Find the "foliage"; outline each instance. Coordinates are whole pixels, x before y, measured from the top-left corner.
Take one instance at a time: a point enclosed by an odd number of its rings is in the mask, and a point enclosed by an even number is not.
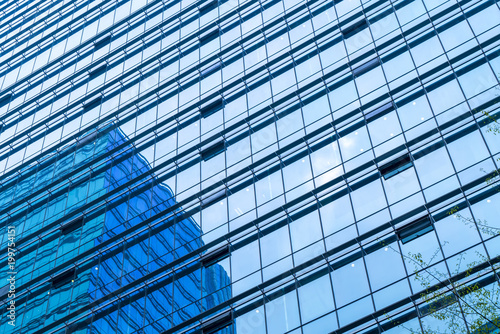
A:
[[[422,327],[408,322],[400,322],[387,315],[387,319],[393,323],[398,329],[403,329],[412,334],[422,333],[427,334],[483,334],[500,333],[500,289],[499,264],[493,264],[489,258],[476,251],[476,260],[463,265],[466,261],[467,253],[464,252],[458,255],[455,268],[449,268],[450,273],[439,270],[433,262],[442,251],[439,247],[427,261],[421,253],[413,253],[403,254],[398,250],[387,246],[398,253],[409,263],[413,265],[414,278],[421,287],[420,300],[419,310]],[[459,207],[455,206],[447,213],[472,229],[479,229],[484,236],[497,237],[500,233],[500,228],[492,226],[485,220],[466,217],[460,214]],[[486,111],[480,111],[485,117],[484,123],[488,123],[486,132],[495,135],[500,134],[500,123],[497,117]],[[489,172],[483,170],[488,176],[485,180],[486,184],[500,191],[500,170]],[[448,242],[443,242],[441,247],[445,247]],[[496,160],[500,162],[500,157]]]
[[[431,319],[422,322],[425,334],[449,333],[453,334],[464,333],[475,333],[480,334],[493,333],[492,329],[500,330],[500,286],[495,282],[484,287],[479,283],[483,277],[484,271],[474,272],[475,267],[490,260],[477,252],[478,260],[468,264],[464,273],[460,265],[465,257],[465,253],[460,254],[456,267],[451,277],[462,274],[464,278],[458,281],[451,280],[448,275],[434,268],[429,268],[430,263],[425,261],[420,253],[410,254],[406,257],[415,266],[415,278],[420,284],[424,291],[419,295],[425,304],[421,309],[422,313]],[[434,280],[442,283],[445,287],[436,286],[430,285]],[[412,329],[408,329],[412,333],[418,333]],[[496,268],[491,267],[494,275]]]
[[[494,135],[500,134],[500,124],[497,119],[497,117],[492,115],[488,112],[486,111],[482,111],[482,113],[485,117],[489,119],[490,123],[487,128],[487,133],[491,133]]]
[[[456,206],[450,210],[448,214],[453,216],[471,228],[475,229],[477,227],[482,232],[486,235],[493,236],[500,235],[500,228],[489,225],[487,221],[485,220],[469,218],[464,216],[459,213],[459,208],[460,207]]]

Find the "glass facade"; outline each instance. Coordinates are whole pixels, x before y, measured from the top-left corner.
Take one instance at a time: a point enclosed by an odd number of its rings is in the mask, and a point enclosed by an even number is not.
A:
[[[402,333],[450,330],[449,324],[437,321],[422,293],[429,288],[447,295],[457,283],[498,297],[500,252],[500,194],[497,187],[500,144],[498,136],[500,56],[500,3],[496,0],[168,0],[43,0],[0,3],[0,220],[0,278],[9,277],[9,231],[15,230],[15,298],[8,297],[10,283],[0,284],[1,333],[178,333],[223,334]],[[454,321],[469,331],[477,317],[460,308]],[[15,327],[8,323],[10,301],[15,299]],[[463,305],[435,300],[441,310]]]

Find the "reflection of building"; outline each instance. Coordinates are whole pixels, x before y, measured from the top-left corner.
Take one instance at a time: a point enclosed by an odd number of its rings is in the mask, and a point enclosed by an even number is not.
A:
[[[451,280],[492,290],[499,278],[494,273],[500,260],[499,236],[484,228],[484,221],[498,229],[500,194],[497,190],[500,147],[498,137],[487,130],[499,119],[500,9],[497,0],[210,0],[30,1],[2,1],[0,7],[0,227],[18,225],[18,330],[37,333],[104,332],[187,333],[237,332],[241,334],[384,333],[424,332],[440,327],[430,313],[409,254],[422,255],[426,272],[432,268],[444,281],[423,282],[437,288]],[[467,326],[463,310],[455,312],[462,333]],[[0,256],[6,256],[6,235],[1,235]],[[482,277],[463,277],[469,265]],[[444,309],[463,304],[440,304]]]
[[[152,233],[153,228],[141,233],[116,247],[101,246],[116,235],[159,212],[164,212],[177,204],[171,190],[151,176],[141,191],[113,199],[99,210],[100,214],[91,216],[79,211],[92,198],[119,188],[139,173],[146,174],[150,169],[146,160],[126,145],[126,137],[118,130],[107,130],[105,135],[97,137],[94,132],[82,138],[76,146],[67,148],[55,164],[36,170],[30,177],[20,181],[25,184],[28,192],[40,189],[55,177],[63,178],[74,169],[78,169],[95,154],[105,154],[125,144],[123,148],[94,175],[73,179],[70,185],[70,191],[50,198],[42,197],[33,203],[35,209],[10,222],[22,236],[37,233],[37,229],[51,224],[56,219],[43,217],[59,217],[70,212],[80,212],[62,225],[57,224],[37,245],[22,248],[17,261],[18,275],[17,286],[33,286],[31,273],[46,275],[61,263],[89,251],[96,255],[91,264],[72,266],[58,274],[51,274],[48,284],[42,284],[41,288],[19,299],[17,312],[30,320],[15,328],[13,332],[26,333],[36,331],[48,322],[63,318],[72,309],[94,303],[101,308],[109,295],[133,282],[140,286],[137,282],[161,267],[203,246],[200,227],[191,217],[179,219],[173,227],[161,228],[168,224],[160,222],[157,226],[158,232]],[[199,261],[186,267],[189,273],[179,279],[163,280],[142,292],[142,296],[130,296],[126,305],[120,304],[120,312],[110,306],[110,311],[95,314],[71,325],[71,331],[109,333],[119,329],[125,332],[138,329],[148,324],[156,329],[164,330],[230,298],[229,276],[219,264],[207,265]],[[10,327],[3,323],[3,332],[9,332]],[[4,206],[8,204],[5,199],[9,192],[3,192]],[[180,216],[185,213],[178,207],[176,215]]]

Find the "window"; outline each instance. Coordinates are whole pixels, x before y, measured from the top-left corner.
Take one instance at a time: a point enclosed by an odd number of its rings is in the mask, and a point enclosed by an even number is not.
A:
[[[368,23],[366,19],[362,19],[356,23],[346,28],[341,30],[342,35],[347,39],[347,38],[352,37],[352,36],[366,28],[368,25]]]
[[[63,225],[60,229],[62,234],[65,235],[69,234],[70,233],[83,226],[84,224],[84,217],[82,216],[79,217]]]
[[[411,158],[409,154],[407,154],[391,162],[380,167],[379,170],[381,174],[386,180],[395,175],[409,168],[413,165]]]
[[[110,43],[112,39],[112,35],[110,34],[108,34],[108,35],[94,42],[94,47],[96,50],[101,48],[109,44]]]
[[[200,154],[203,160],[206,161],[212,158],[221,153],[226,149],[225,142],[226,141],[220,141],[212,146],[200,152]]]
[[[217,316],[202,323],[201,327],[200,328],[202,334],[209,334],[214,333],[230,325],[233,321],[233,314],[232,310],[229,310]]]
[[[377,56],[377,58],[373,59],[354,69],[353,70],[352,72],[355,77],[363,75],[363,74],[368,72],[376,67],[380,65],[380,60]]]
[[[89,75],[89,79],[92,79],[98,76],[106,71],[107,64],[102,65],[94,69],[90,70]]]
[[[204,267],[208,267],[217,262],[228,257],[230,254],[230,249],[229,244],[224,246],[223,246],[211,252],[205,254],[201,257],[200,261]]]
[[[87,111],[96,107],[102,103],[103,96],[98,96],[98,97],[88,102],[84,103],[83,107],[85,111]]]
[[[7,94],[1,97],[0,98],[0,107],[4,106],[9,103],[12,97],[12,94]]]
[[[365,120],[366,118],[367,122],[375,119],[382,116],[391,111],[394,109],[394,106],[392,102],[390,102],[370,112],[365,115]]]
[[[218,7],[218,0],[214,0],[205,5],[201,7],[199,7],[199,14],[202,15],[203,15],[209,12],[217,7]]]
[[[426,234],[434,229],[429,217],[427,216],[411,223],[397,230],[396,233],[403,244],[405,244],[417,238]]]
[[[76,276],[76,272],[75,267],[71,269],[66,271],[52,278],[51,283],[52,283],[52,287],[57,289],[70,282],[70,280],[74,279]]]

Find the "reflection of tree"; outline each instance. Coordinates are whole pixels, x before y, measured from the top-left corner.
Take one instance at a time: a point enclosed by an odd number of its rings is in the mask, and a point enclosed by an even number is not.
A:
[[[489,225],[487,220],[475,219],[466,217],[460,214],[458,205],[454,207],[447,213],[453,216],[460,221],[471,228],[475,228],[477,226],[478,229],[485,234],[493,237],[499,235],[500,235],[500,228],[493,226]]]
[[[424,290],[420,295],[425,304],[421,309],[422,315],[430,317],[430,321],[423,321],[423,329],[425,334],[436,333],[491,333],[500,330],[500,288],[497,282],[485,286],[484,271],[474,272],[476,267],[490,260],[478,253],[479,260],[468,264],[465,271],[460,267],[466,256],[465,252],[459,255],[459,260],[451,277],[462,276],[461,280],[453,280],[446,274],[433,267],[429,268],[431,264],[423,259],[421,253],[409,254],[403,257],[414,265],[415,278]],[[434,281],[440,282],[437,286],[430,284]],[[412,333],[418,333],[414,330],[407,328]],[[495,268],[491,266],[495,276]]]
[[[486,111],[482,111],[482,114],[486,117],[488,122],[489,122],[488,127],[486,132],[491,133],[494,135],[500,134],[500,123],[498,123],[497,118],[495,115],[491,115],[490,113]]]
[[[497,115],[492,115],[488,112],[484,111],[482,111],[482,113],[486,118],[484,122],[487,123],[487,128],[486,133],[490,133],[494,135],[500,134],[500,124],[497,119]],[[488,185],[489,185],[493,187],[496,187],[499,192],[500,190],[499,188],[498,190],[498,185],[495,185],[496,182],[500,180],[500,176],[499,171],[498,169],[492,172],[490,177],[489,175],[485,180]],[[497,161],[500,162],[500,158],[497,158]],[[482,170],[485,172],[487,171]]]
[[[500,333],[500,281],[498,273],[500,267],[498,263],[493,263],[489,257],[476,252],[476,260],[463,266],[467,255],[466,251],[459,254],[457,263],[450,275],[438,269],[433,262],[441,251],[439,247],[427,261],[420,252],[403,254],[396,249],[389,247],[399,253],[408,263],[412,264],[416,281],[421,285],[423,292],[419,294],[422,302],[419,312],[421,316],[422,328],[415,329],[394,319],[389,318],[393,325],[412,333],[439,334],[469,333],[473,334]],[[456,206],[446,213],[454,216],[457,220],[473,229],[477,229],[482,232],[484,236],[495,237],[500,236],[500,228],[490,225],[486,220],[466,217],[459,213],[460,207]],[[495,116],[483,111],[487,124],[487,133],[500,134],[500,125]],[[487,185],[497,188],[500,177],[498,170],[494,170],[485,181]],[[440,247],[445,247],[448,242],[444,242]]]
[[[426,261],[421,253],[413,253],[403,254],[396,248],[386,245],[393,251],[401,255],[406,262],[413,266],[414,278],[421,288],[419,311],[422,327],[418,326],[414,327],[410,324],[397,318],[386,315],[392,326],[413,334],[421,333],[428,334],[455,334],[462,333],[477,334],[500,333],[500,285],[498,275],[499,263],[493,263],[484,255],[476,253],[478,260],[471,262],[463,267],[467,254],[464,252],[458,255],[458,261],[450,276],[445,271],[440,271],[433,261],[439,256],[442,249],[438,248]],[[443,242],[442,247],[446,246],[447,242]]]

